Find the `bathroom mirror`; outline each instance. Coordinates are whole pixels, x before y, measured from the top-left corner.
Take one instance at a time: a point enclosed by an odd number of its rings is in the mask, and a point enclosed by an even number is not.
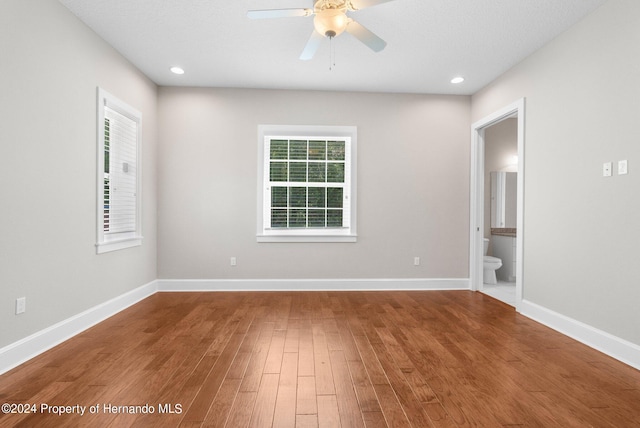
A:
[[[516,228],[517,210],[517,172],[495,171],[490,172],[491,182],[491,228]]]

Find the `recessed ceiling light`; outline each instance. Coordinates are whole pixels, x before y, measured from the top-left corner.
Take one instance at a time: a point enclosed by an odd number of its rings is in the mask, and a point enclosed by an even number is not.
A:
[[[459,76],[458,77],[454,77],[451,81],[452,84],[457,84],[462,83],[465,79],[463,77]]]
[[[175,74],[181,75],[185,73],[183,69],[179,67],[175,66],[173,67],[169,70]]]

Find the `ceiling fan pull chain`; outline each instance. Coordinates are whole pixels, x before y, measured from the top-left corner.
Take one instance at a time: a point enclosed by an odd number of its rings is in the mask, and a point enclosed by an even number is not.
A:
[[[332,46],[333,52],[333,67],[337,66],[336,65],[336,49],[335,45]]]
[[[330,49],[329,50],[329,71],[332,71],[332,65],[333,61],[332,61],[333,43],[333,37],[329,36]]]
[[[330,45],[329,54],[329,69],[331,72],[334,66],[335,68],[336,62],[335,46],[333,44],[333,38],[335,37],[329,36]]]

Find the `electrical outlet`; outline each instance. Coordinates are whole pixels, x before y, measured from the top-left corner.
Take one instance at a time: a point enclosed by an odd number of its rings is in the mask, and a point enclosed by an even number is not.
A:
[[[230,264],[231,266],[235,266],[237,265],[237,261],[236,257],[231,257],[230,260]]]
[[[420,264],[420,257],[414,257],[414,266],[419,266]]]
[[[24,313],[26,310],[26,297],[16,298],[16,315]]]
[[[628,164],[627,160],[621,160],[619,161],[618,162],[618,175],[624,175],[628,173]]]

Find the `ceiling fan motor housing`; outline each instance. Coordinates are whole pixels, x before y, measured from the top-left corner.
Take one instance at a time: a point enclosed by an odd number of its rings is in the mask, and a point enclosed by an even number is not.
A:
[[[328,37],[335,37],[341,34],[346,28],[349,22],[349,18],[346,16],[345,9],[341,8],[342,9],[322,9],[316,12],[314,19],[314,24],[316,31]]]

